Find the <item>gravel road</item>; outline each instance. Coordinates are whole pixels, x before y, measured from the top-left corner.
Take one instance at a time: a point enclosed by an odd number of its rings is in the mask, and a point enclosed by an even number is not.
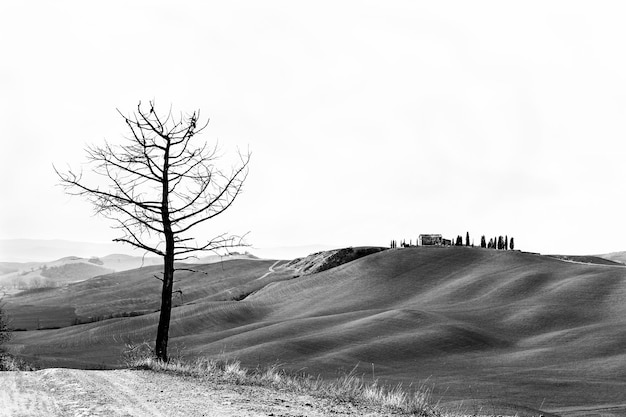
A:
[[[166,417],[181,416],[187,417],[204,416],[208,417],[229,416],[312,416],[373,416],[386,415],[345,404],[339,404],[313,397],[258,387],[216,384],[194,378],[163,373],[129,370],[101,371],[89,371],[70,369],[47,369],[34,372],[0,372],[0,416],[28,417],[33,416],[105,416],[109,417],[124,416],[143,417],[162,416]]]

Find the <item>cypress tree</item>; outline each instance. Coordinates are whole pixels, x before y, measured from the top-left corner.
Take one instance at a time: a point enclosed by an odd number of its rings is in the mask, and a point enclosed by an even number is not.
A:
[[[510,242],[510,250],[514,250],[514,239],[515,238],[511,237]]]
[[[504,248],[506,250],[508,250],[509,245],[508,236],[509,235],[505,235],[505,239]]]
[[[466,241],[465,246],[470,246],[470,241],[469,232],[466,232]]]

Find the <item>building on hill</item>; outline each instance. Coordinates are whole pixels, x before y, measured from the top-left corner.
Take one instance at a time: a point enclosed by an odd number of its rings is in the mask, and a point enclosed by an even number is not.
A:
[[[419,246],[441,246],[443,243],[442,235],[440,234],[420,234],[419,237]]]

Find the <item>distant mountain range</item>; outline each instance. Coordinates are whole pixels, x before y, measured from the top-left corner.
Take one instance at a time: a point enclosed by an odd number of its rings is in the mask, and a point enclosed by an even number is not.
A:
[[[95,242],[85,242],[62,240],[18,239],[0,239],[0,261],[5,262],[49,262],[70,256],[85,258],[94,257],[92,256],[101,257],[111,254],[121,254],[137,256],[144,255],[139,251],[134,251],[126,245],[112,242],[107,243]]]
[[[112,242],[105,243],[99,242],[86,242],[62,240],[18,239],[0,239],[0,262],[11,262],[26,263],[33,262],[44,263],[70,256],[82,258],[98,257],[102,258],[112,254],[116,256],[124,255],[141,258],[145,255],[142,251],[133,249],[128,245]],[[249,252],[260,258],[269,259],[280,259],[289,260],[307,256],[312,253],[339,248],[338,246],[317,244],[313,245],[275,247],[261,247],[241,248],[239,252]],[[210,259],[219,258],[219,256],[214,255],[207,257],[201,257],[203,263]],[[199,262],[191,260],[190,262]]]

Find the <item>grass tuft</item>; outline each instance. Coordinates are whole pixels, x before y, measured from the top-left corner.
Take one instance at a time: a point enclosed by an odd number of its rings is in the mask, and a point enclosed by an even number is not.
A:
[[[442,416],[441,412],[429,404],[430,392],[424,385],[414,390],[406,390],[401,384],[391,387],[379,384],[378,380],[366,383],[365,378],[356,374],[357,366],[348,373],[331,380],[326,380],[301,372],[295,373],[282,369],[278,363],[265,367],[250,369],[242,367],[240,361],[208,358],[200,358],[189,361],[181,357],[173,358],[168,362],[158,361],[154,356],[148,342],[137,345],[127,344],[123,354],[125,364],[128,368],[150,370],[157,372],[169,372],[186,376],[207,377],[230,383],[268,387],[332,399],[337,401],[365,405],[408,415],[431,417]]]

